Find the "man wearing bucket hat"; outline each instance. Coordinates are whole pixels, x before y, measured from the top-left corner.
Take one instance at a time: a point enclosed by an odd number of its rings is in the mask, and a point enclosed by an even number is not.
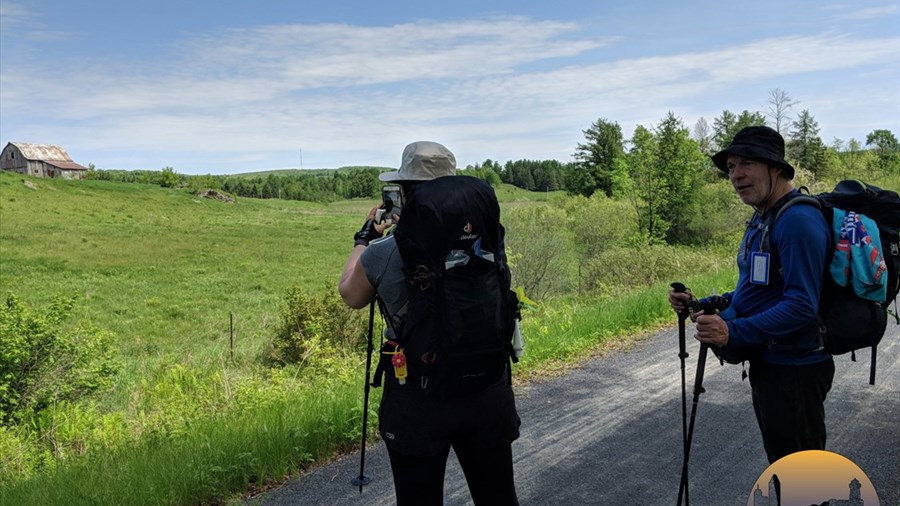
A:
[[[514,484],[511,444],[519,435],[519,422],[512,389],[504,375],[503,381],[476,393],[446,399],[428,395],[413,382],[400,382],[391,376],[386,379],[379,414],[379,430],[388,448],[398,505],[438,505],[443,503],[443,482],[449,451],[452,447],[463,470],[475,505],[518,505]],[[362,308],[371,302],[377,293],[385,319],[397,319],[406,313],[407,299],[406,280],[402,272],[403,262],[393,235],[381,238],[388,225],[374,223],[377,208],[372,208],[361,230],[354,237],[354,247],[342,273],[338,290],[346,304],[354,308]],[[400,184],[406,196],[420,183],[456,174],[455,156],[444,146],[435,142],[421,141],[409,144],[404,150],[399,170],[383,173],[379,176],[382,181]],[[384,330],[386,341],[395,338],[390,324]],[[401,215],[394,213],[393,220],[398,221]]]
[[[795,170],[784,158],[784,140],[778,132],[766,126],[750,126],[738,132],[730,145],[711,157],[714,164],[728,176],[740,200],[755,209],[737,253],[739,277],[736,289],[722,296],[731,304],[718,315],[699,315],[696,324],[696,338],[707,345],[722,347],[748,357],[753,405],[769,462],[798,451],[825,448],[826,436],[824,401],[832,383],[835,368],[831,356],[825,352],[817,330],[816,318],[830,237],[828,227],[820,211],[811,205],[789,206],[769,231],[768,221],[788,200],[800,192],[791,185]],[[675,312],[680,312],[687,301],[687,294],[669,292],[669,300]],[[767,234],[770,244],[767,252],[761,250],[762,237]]]

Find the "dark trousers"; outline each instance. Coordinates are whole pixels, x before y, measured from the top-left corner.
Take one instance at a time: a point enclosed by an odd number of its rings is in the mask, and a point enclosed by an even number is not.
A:
[[[516,411],[514,394],[505,375],[496,384],[482,391],[461,397],[447,398],[426,395],[415,381],[401,385],[393,378],[386,383],[379,414],[379,428],[389,452],[398,506],[442,505],[445,471],[450,449],[454,451],[464,473],[472,497],[476,505],[503,506],[518,504],[514,483],[511,444],[519,435],[519,418]]]
[[[499,447],[489,448],[453,447],[466,479],[467,483],[475,505],[497,506],[513,506],[518,505],[514,484],[511,445],[507,444]],[[390,459],[398,506],[438,506],[443,504],[443,490],[445,470],[450,448],[449,446],[440,453],[429,456],[413,456],[405,455],[389,450]]]
[[[825,361],[808,365],[792,366],[768,364],[756,361],[751,364],[749,375],[754,409],[769,462],[773,463],[782,457],[802,450],[825,450],[826,439],[824,401],[831,387],[835,369],[832,358]]]

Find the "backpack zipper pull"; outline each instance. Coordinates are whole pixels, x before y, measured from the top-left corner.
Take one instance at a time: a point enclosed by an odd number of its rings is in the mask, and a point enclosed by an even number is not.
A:
[[[402,348],[398,347],[391,359],[392,364],[394,368],[394,373],[400,385],[404,385],[406,383],[406,379],[408,375],[407,368],[407,361]]]

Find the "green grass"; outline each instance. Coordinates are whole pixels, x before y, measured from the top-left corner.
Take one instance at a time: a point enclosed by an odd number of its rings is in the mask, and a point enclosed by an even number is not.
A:
[[[265,343],[286,290],[295,284],[316,291],[335,285],[358,223],[370,203],[352,201],[329,205],[273,200],[239,199],[234,205],[193,196],[183,191],[142,185],[92,181],[31,180],[37,189],[26,188],[21,177],[5,173],[0,174],[0,293],[14,293],[29,304],[44,305],[56,294],[78,295],[80,316],[115,334],[128,367],[115,394],[120,399],[127,395],[129,385],[140,371],[173,362],[212,367],[229,355],[230,314],[235,314],[235,359],[240,362],[255,361]]]
[[[661,283],[611,296],[599,298],[573,296],[545,303],[533,313],[526,312],[522,325],[526,343],[526,352],[516,368],[517,374],[524,377],[541,374],[548,370],[564,367],[607,347],[627,346],[645,336],[648,332],[674,323],[676,318],[667,301],[669,283]],[[737,281],[736,270],[726,270],[718,272],[691,276],[685,279],[675,280],[685,282],[696,294],[722,293],[733,288]]]
[[[360,438],[358,418],[362,403],[357,385],[344,382],[317,381],[298,389],[285,390],[262,404],[250,407],[239,413],[202,420],[182,435],[165,438],[146,438],[138,444],[116,450],[86,455],[52,472],[0,488],[0,504],[126,504],[133,505],[210,503],[223,501],[239,492],[254,488],[257,484],[279,482],[286,476],[312,463],[332,456]]]
[[[115,334],[123,367],[113,391],[96,397],[85,405],[59,406],[59,416],[48,420],[55,430],[42,433],[43,441],[21,443],[57,448],[54,461],[40,470],[0,484],[0,504],[190,504],[213,502],[278,482],[316,461],[358,445],[362,411],[362,383],[365,359],[362,354],[315,356],[302,368],[269,369],[261,359],[271,340],[287,290],[297,285],[318,293],[335,286],[361,220],[374,201],[347,201],[324,205],[291,201],[240,199],[232,204],[199,198],[182,190],[99,181],[68,181],[24,178],[37,188],[26,187],[21,176],[0,172],[0,295],[15,294],[25,303],[42,308],[57,294],[77,295],[77,317]],[[659,284],[604,299],[572,297],[546,303],[525,317],[526,354],[514,373],[521,380],[577,360],[610,343],[622,342],[675,319],[665,302],[667,286]],[[497,190],[503,207],[542,205],[555,194],[528,192],[505,185]],[[699,294],[735,284],[725,272],[719,277],[684,279]],[[235,361],[230,362],[229,315],[235,314]],[[372,391],[370,430],[377,424],[375,413],[380,390]]]

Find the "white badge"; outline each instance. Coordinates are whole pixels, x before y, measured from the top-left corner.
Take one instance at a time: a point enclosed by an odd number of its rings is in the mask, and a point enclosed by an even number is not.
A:
[[[750,278],[751,284],[768,285],[769,281],[769,253],[765,252],[755,252],[751,254]]]

